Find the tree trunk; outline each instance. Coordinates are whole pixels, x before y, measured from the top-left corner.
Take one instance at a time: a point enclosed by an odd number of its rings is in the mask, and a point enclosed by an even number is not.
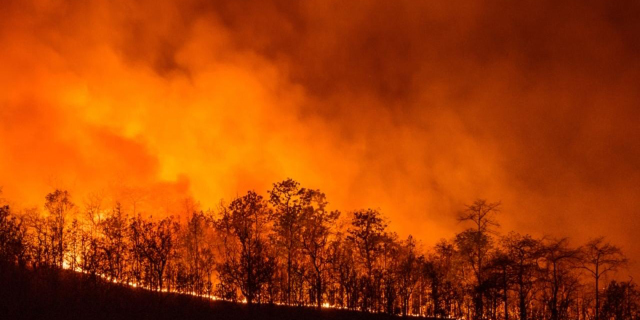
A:
[[[599,320],[599,312],[600,308],[599,295],[599,280],[598,267],[596,266],[595,286],[595,309],[594,314],[595,320]]]
[[[506,270],[503,270],[503,282],[504,302],[504,319],[507,320],[509,319],[508,306],[508,287],[507,274]]]
[[[322,304],[322,282],[320,274],[317,275],[316,284],[316,293],[317,307],[320,308],[321,308]]]
[[[521,292],[519,298],[520,320],[527,320],[526,298],[526,295]]]

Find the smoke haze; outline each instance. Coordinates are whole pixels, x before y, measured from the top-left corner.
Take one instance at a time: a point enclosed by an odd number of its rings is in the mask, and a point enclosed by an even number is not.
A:
[[[285,1],[21,1],[3,0],[0,18],[0,180],[5,197],[25,206],[41,206],[46,193],[57,187],[69,189],[79,202],[94,193],[127,194],[153,194],[168,213],[182,207],[186,199],[196,199],[202,208],[214,208],[219,202],[252,189],[264,193],[272,183],[290,177],[326,193],[332,208],[346,211],[366,207],[380,208],[392,221],[391,227],[403,236],[410,233],[430,244],[460,229],[453,214],[478,197],[504,203],[500,219],[505,230],[514,229],[524,233],[573,236],[575,244],[600,234],[621,245],[632,259],[640,258],[637,232],[640,228],[640,58],[640,7],[637,2],[545,1],[306,1],[295,4]]]

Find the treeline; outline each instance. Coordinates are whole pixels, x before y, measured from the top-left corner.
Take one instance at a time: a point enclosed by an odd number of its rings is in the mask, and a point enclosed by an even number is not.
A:
[[[302,187],[295,181],[289,179],[275,184],[265,197],[251,191],[214,211],[194,212],[183,221],[172,216],[155,220],[151,215],[126,212],[118,202],[106,209],[99,204],[76,205],[67,191],[56,190],[45,197],[45,215],[34,210],[14,213],[8,205],[0,206],[0,265],[14,264],[33,270],[66,268],[119,283],[156,290],[189,293],[248,303],[325,306],[391,314],[473,319],[640,319],[640,292],[631,280],[619,282],[608,278],[628,262],[620,249],[599,237],[579,247],[572,246],[568,239],[537,238],[512,232],[505,235],[499,235],[496,219],[501,204],[478,200],[464,209],[457,218],[469,228],[425,251],[413,237],[401,239],[387,228],[387,221],[379,211],[371,209],[354,211],[342,216],[340,212],[327,210],[327,199],[321,191]]]

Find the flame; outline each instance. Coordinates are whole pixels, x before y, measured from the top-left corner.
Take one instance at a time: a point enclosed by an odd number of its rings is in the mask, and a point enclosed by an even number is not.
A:
[[[97,273],[95,275],[106,281],[116,284],[126,285],[131,288],[140,288],[151,291],[159,291],[165,293],[170,293],[188,295],[204,298],[214,301],[218,301],[219,300],[233,302],[232,300],[223,299],[217,296],[208,294],[200,294],[194,291],[184,292],[176,290],[170,290],[167,288],[162,288],[159,290],[146,286],[144,286],[132,281],[124,282],[119,279],[112,278],[108,275]],[[63,269],[79,273],[83,273],[88,274],[88,272],[84,271],[79,268],[73,268],[65,261],[63,264]],[[326,302],[322,304],[322,308],[339,308],[341,307],[334,306]],[[241,299],[243,300],[235,301],[241,303],[246,304],[248,303],[246,298]],[[277,305],[288,305],[284,303],[276,302]],[[316,307],[312,304],[308,304],[307,307]],[[292,306],[296,306],[294,303]]]

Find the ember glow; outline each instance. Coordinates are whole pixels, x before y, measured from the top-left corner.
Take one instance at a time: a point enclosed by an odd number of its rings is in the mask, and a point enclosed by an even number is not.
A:
[[[579,243],[601,234],[620,245],[634,261],[640,257],[637,231],[640,227],[640,99],[637,88],[640,78],[638,3],[626,1],[596,3],[541,1],[520,2],[471,1],[424,2],[408,1],[305,1],[296,5],[281,0],[240,3],[236,1],[107,1],[5,0],[0,11],[0,177],[4,197],[19,208],[42,207],[42,196],[56,189],[69,190],[80,204],[98,196],[121,201],[129,212],[154,212],[155,216],[186,215],[196,208],[207,209],[248,190],[267,191],[273,182],[290,177],[327,194],[331,208],[347,211],[368,207],[379,208],[394,222],[389,226],[403,236],[411,234],[431,245],[461,229],[454,214],[477,198],[502,200],[501,227],[535,235],[570,236]],[[638,266],[631,261],[630,272],[638,276]]]

